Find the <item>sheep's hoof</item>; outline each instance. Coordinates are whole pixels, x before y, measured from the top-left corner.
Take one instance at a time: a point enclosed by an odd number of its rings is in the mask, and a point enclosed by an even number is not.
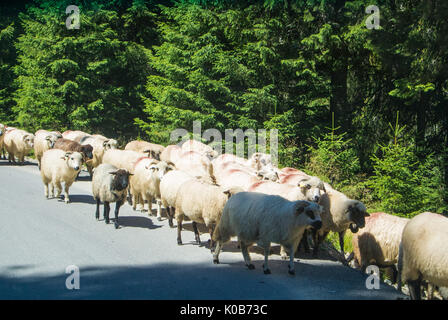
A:
[[[288,269],[288,273],[291,275],[295,275],[295,270],[293,269]]]
[[[182,245],[182,241],[180,240],[177,241],[178,245]]]
[[[105,220],[105,223],[108,224],[111,222],[109,220]]]
[[[162,221],[162,218],[161,217],[157,217],[158,222],[159,221]]]
[[[288,256],[286,255],[281,255],[281,259],[284,260],[288,260]]]
[[[116,223],[114,224],[115,228],[115,229],[119,229],[121,227]]]
[[[218,258],[214,258],[213,261],[214,264],[219,264],[219,259]]]
[[[264,274],[271,274],[271,273],[270,269],[265,269],[264,272]]]
[[[256,267],[252,264],[250,264],[248,265],[247,266],[249,270],[254,270],[255,268]]]

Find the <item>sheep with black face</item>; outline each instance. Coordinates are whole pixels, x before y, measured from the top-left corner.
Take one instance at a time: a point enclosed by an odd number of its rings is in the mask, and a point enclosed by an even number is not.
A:
[[[93,196],[97,203],[95,216],[98,221],[99,217],[99,212],[100,202],[104,202],[104,220],[108,225],[110,221],[109,217],[110,207],[110,203],[116,202],[115,211],[115,216],[114,225],[117,230],[119,227],[118,220],[119,210],[126,198],[127,190],[129,183],[129,177],[131,174],[127,170],[118,168],[109,164],[101,164],[95,169],[92,180],[92,190]]]

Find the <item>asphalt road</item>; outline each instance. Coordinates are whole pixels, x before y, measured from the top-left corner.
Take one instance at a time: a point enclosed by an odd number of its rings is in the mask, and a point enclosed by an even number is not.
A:
[[[0,159],[0,299],[395,299],[402,296],[393,288],[382,282],[379,290],[365,288],[366,276],[335,261],[304,258],[296,259],[296,276],[290,276],[287,272],[287,262],[280,259],[278,246],[273,246],[273,253],[270,257],[271,275],[264,275],[262,271],[263,256],[257,253],[251,253],[256,269],[251,271],[245,267],[242,256],[234,242],[227,245],[220,256],[220,265],[213,265],[211,254],[206,244],[209,237],[207,233],[200,235],[204,245],[200,247],[194,243],[194,236],[189,221],[184,224],[183,239],[184,245],[178,247],[176,239],[176,230],[169,227],[166,219],[159,221],[153,216],[133,210],[127,203],[122,207],[119,220],[122,229],[115,230],[113,223],[106,225],[103,220],[96,221],[94,217],[95,207],[87,174],[83,172],[80,181],[75,182],[70,191],[72,203],[68,204],[56,199],[47,200],[44,196],[44,190],[36,163],[29,163],[24,166],[12,166]],[[66,266],[77,265],[80,273],[80,290],[70,290],[66,289]]]

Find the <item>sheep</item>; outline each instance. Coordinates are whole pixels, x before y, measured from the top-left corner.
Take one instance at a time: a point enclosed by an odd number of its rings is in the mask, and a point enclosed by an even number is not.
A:
[[[77,152],[67,152],[57,149],[52,149],[45,151],[41,159],[41,175],[45,188],[45,197],[48,199],[54,196],[54,188],[56,185],[57,191],[57,199],[60,195],[62,190],[61,182],[65,182],[65,189],[64,197],[65,203],[69,204],[69,189],[75,180],[81,168],[83,157],[81,153]],[[49,184],[51,188],[51,192],[49,195]]]
[[[162,152],[160,155],[160,160],[162,161],[176,163],[183,151],[182,150],[179,146],[175,145],[168,145]]]
[[[216,185],[210,184],[193,178],[184,182],[179,188],[176,196],[175,207],[175,216],[177,223],[177,231],[178,229],[177,241],[178,245],[182,245],[181,231],[182,229],[182,223],[184,216],[188,217],[192,221],[196,242],[200,245],[200,236],[197,227],[197,223],[205,224],[209,231],[210,237],[210,248],[213,248],[213,242],[212,238],[214,226],[219,220],[223,209],[229,197],[235,192],[241,191],[238,189],[224,189]]]
[[[91,135],[82,131],[77,130],[75,131],[68,130],[62,133],[62,137],[65,139],[72,140],[78,142],[80,142],[81,139],[87,136],[91,136]]]
[[[151,214],[152,206],[152,200],[157,199],[157,219],[161,221],[160,181],[167,172],[174,169],[174,165],[163,161],[159,161],[149,158],[140,158],[134,166],[133,176],[130,182],[130,192],[133,197],[133,209],[135,210],[138,203],[142,205],[144,210],[144,201],[148,201],[149,208],[148,209],[149,214]]]
[[[408,284],[411,299],[416,300],[421,300],[421,284],[424,279],[434,286],[444,287],[448,287],[448,248],[446,244],[448,240],[448,219],[439,214],[425,212],[416,216],[409,221],[404,228],[399,249],[398,266],[398,289],[401,290],[402,282]]]
[[[291,201],[302,200],[312,201],[317,202],[320,200],[321,194],[326,192],[324,184],[321,180],[316,177],[312,177],[308,178],[305,178],[299,181],[297,185],[283,184],[278,183],[270,181],[259,181],[250,186],[248,190],[249,191],[259,192],[274,195],[279,195]]]
[[[91,177],[93,169],[102,163],[105,151],[112,149],[116,149],[117,141],[113,139],[107,139],[106,137],[99,135],[88,135],[90,136],[85,136],[80,139],[79,144],[85,145],[90,144],[93,148],[93,157],[91,161],[87,164],[87,168]]]
[[[213,236],[216,246],[213,256],[213,263],[219,263],[219,256],[223,243],[229,241],[232,236],[237,236],[240,242],[241,250],[247,267],[251,270],[255,268],[251,262],[248,247],[256,242],[260,246],[264,248],[264,259],[263,270],[265,274],[269,274],[268,261],[271,242],[279,243],[288,248],[291,252],[288,271],[291,275],[295,275],[294,262],[294,252],[306,228],[310,226],[316,229],[320,228],[322,224],[320,216],[322,209],[318,204],[302,200],[290,201],[280,196],[253,192],[241,192],[232,196],[227,202]]]
[[[193,151],[188,151],[182,153],[180,157],[175,163],[176,168],[180,170],[184,171],[193,176],[200,177],[204,180],[210,183],[215,183],[216,179],[213,172],[213,166],[209,158],[197,152]]]
[[[202,142],[195,140],[188,140],[183,143],[181,147],[183,152],[187,152],[192,151],[200,153],[202,155],[206,156],[210,159],[212,159],[218,156],[218,153],[211,147],[202,143]]]
[[[2,134],[0,134],[0,159],[7,159],[6,156],[6,151],[4,145],[4,138],[7,132],[17,129],[14,127],[10,127],[5,125],[1,125],[3,126],[1,132],[2,130]]]
[[[247,162],[243,162],[236,157],[236,160],[223,161],[221,155],[217,161],[213,160],[212,163],[213,167],[213,171],[217,181],[221,178],[226,176],[226,172],[230,169],[237,169],[245,172],[251,175],[255,175],[265,180],[278,181],[278,176],[276,172],[273,168],[268,166],[262,167],[258,171],[251,167],[247,165]]]
[[[3,142],[5,148],[8,153],[8,158],[9,162],[16,163],[15,159],[16,155],[19,160],[20,164],[24,165],[24,157],[33,149],[34,143],[34,134],[18,129],[14,129],[6,132]]]
[[[241,187],[244,191],[248,191],[249,187],[260,180],[259,177],[254,174],[248,173],[247,171],[243,171],[238,169],[230,169],[221,173],[220,177],[217,181],[219,185],[226,189],[233,187]]]
[[[103,163],[107,163],[115,166],[119,168],[123,168],[132,173],[133,173],[136,162],[141,158],[146,158],[147,154],[130,150],[109,149],[105,152],[102,161]]]
[[[164,176],[160,183],[160,187],[161,203],[166,209],[170,227],[173,227],[173,219],[175,215],[175,204],[177,193],[180,187],[184,182],[193,178],[191,175],[182,171],[178,170],[171,170]]]
[[[96,209],[95,214],[96,220],[99,220],[99,214],[100,202],[103,202],[104,206],[104,211],[103,215],[106,224],[109,224],[110,203],[114,202],[116,203],[115,210],[115,216],[114,223],[115,229],[119,229],[118,217],[120,208],[124,203],[126,197],[126,193],[129,183],[129,177],[133,175],[124,169],[120,169],[110,164],[101,164],[94,171],[92,179],[92,191],[93,197],[96,201]]]
[[[297,185],[282,184],[270,181],[260,181],[256,182],[249,187],[248,191],[265,193],[263,194],[277,195],[281,196],[290,201],[303,200],[315,202],[319,202],[321,195],[325,193],[326,190],[322,181],[316,177],[310,177],[308,178],[304,178],[299,181]],[[287,259],[287,253],[286,248],[282,246],[280,252],[282,259]],[[307,233],[305,230],[305,235],[303,239],[303,244],[307,253],[309,249],[307,242]]]
[[[4,124],[0,124],[0,159],[2,159],[4,155],[3,141],[5,133],[6,133],[6,126]]]
[[[344,249],[344,234],[348,227],[352,233],[356,233],[361,228],[365,227],[365,218],[370,216],[367,212],[364,204],[357,200],[350,199],[342,193],[333,189],[329,184],[324,183],[326,193],[322,194],[318,203],[323,207],[322,220],[322,227],[318,232],[315,230],[313,231],[314,249],[313,253],[314,257],[317,257],[320,244],[321,244],[330,231],[339,233],[339,241],[342,255],[345,256]]]
[[[39,130],[35,132],[34,147],[34,153],[36,158],[38,162],[38,167],[40,170],[41,164],[41,159],[44,152],[50,149],[54,148],[55,143],[58,139],[62,138],[62,136],[59,132],[53,131],[52,132],[45,130]]]
[[[85,163],[88,163],[93,157],[93,147],[89,144],[85,145],[81,145],[81,144],[75,141],[63,138],[59,138],[54,145],[53,149],[58,149],[69,152],[69,151],[74,152],[78,152],[82,154],[84,159]]]
[[[371,214],[365,220],[365,227],[353,235],[352,241],[355,265],[359,265],[363,273],[368,265],[374,264],[381,268],[391,268],[393,273],[393,282],[395,282],[397,273],[395,266],[398,260],[399,247],[403,230],[409,219],[395,216],[381,212]]]
[[[130,142],[125,146],[125,150],[131,150],[136,151],[142,153],[149,153],[150,157],[156,159],[156,160],[160,160],[160,156],[163,151],[166,148],[160,145],[151,143],[144,141],[139,141],[135,140]]]

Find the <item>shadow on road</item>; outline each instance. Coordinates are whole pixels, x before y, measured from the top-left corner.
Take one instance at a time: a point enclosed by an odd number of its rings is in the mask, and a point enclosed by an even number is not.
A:
[[[270,261],[271,275],[264,275],[262,271],[262,260],[253,261],[256,270],[248,270],[242,261],[226,263],[226,258],[221,256],[221,264],[213,265],[210,255],[210,263],[195,264],[165,263],[141,266],[102,266],[80,267],[80,290],[67,290],[64,284],[68,276],[63,269],[59,274],[29,274],[29,269],[26,276],[9,276],[12,267],[0,270],[0,299],[169,299],[306,299],[394,299],[400,295],[396,290],[381,283],[381,290],[366,290],[365,285],[365,276],[358,273],[347,275],[348,269],[332,265],[324,265],[318,266],[305,263],[296,263],[296,276],[287,275],[287,261]]]

